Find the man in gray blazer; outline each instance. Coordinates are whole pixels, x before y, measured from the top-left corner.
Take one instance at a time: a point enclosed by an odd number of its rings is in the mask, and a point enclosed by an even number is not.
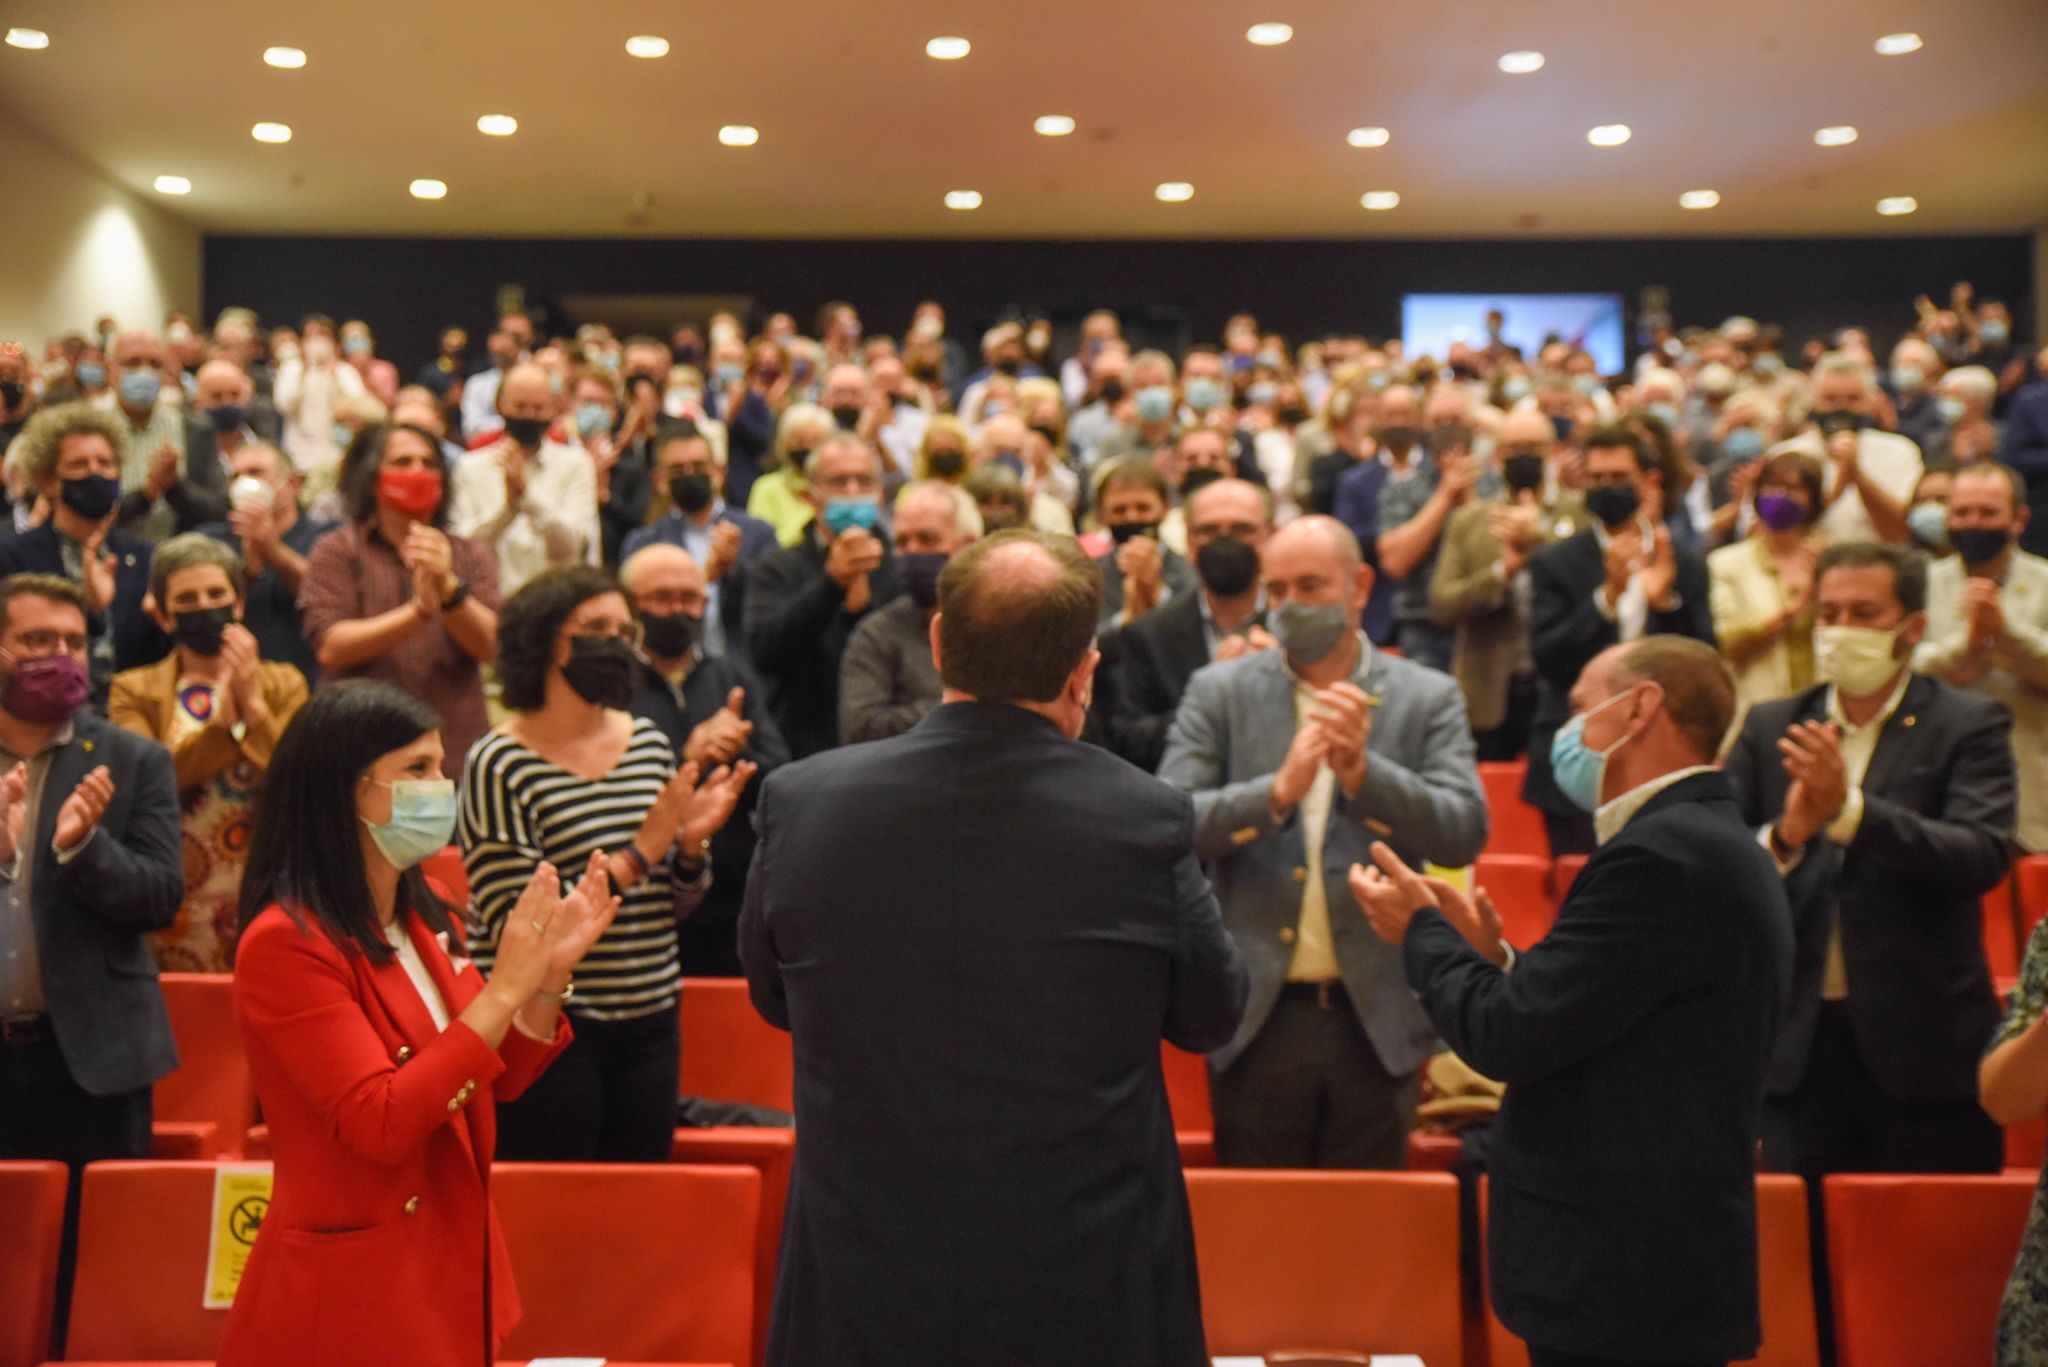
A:
[[[1272,536],[1262,561],[1270,628],[1281,647],[1210,666],[1194,674],[1172,726],[1159,775],[1194,798],[1197,846],[1251,977],[1250,1002],[1234,1039],[1211,1055],[1217,1157],[1227,1165],[1304,1168],[1400,1168],[1417,1100],[1420,1067],[1436,1046],[1431,1026],[1405,983],[1400,955],[1341,903],[1347,869],[1383,839],[1412,864],[1467,865],[1487,838],[1487,814],[1462,695],[1451,677],[1374,650],[1357,627],[1374,580],[1353,535],[1333,517],[1300,518]]]

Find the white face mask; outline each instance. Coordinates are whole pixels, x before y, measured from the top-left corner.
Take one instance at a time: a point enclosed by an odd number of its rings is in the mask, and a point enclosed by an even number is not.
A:
[[[1896,646],[1902,627],[1886,630],[1838,626],[1817,628],[1814,632],[1815,663],[1820,677],[1835,684],[1842,693],[1854,698],[1870,697],[1890,683],[1900,667],[1896,654]]]

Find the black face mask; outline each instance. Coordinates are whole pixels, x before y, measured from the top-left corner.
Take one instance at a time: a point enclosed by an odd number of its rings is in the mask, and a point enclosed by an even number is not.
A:
[[[714,494],[711,477],[707,472],[677,474],[670,482],[669,490],[672,503],[685,514],[696,515],[711,506]]]
[[[10,410],[20,404],[26,392],[25,386],[19,381],[0,381],[0,406]]]
[[[115,477],[86,476],[63,480],[60,495],[61,503],[88,521],[98,521],[114,509],[120,497],[120,481]]]
[[[964,452],[952,449],[940,449],[927,452],[926,469],[932,477],[940,479],[955,479],[964,475],[966,466]]]
[[[1512,491],[1519,492],[1538,489],[1543,485],[1545,473],[1545,460],[1541,454],[1522,452],[1509,452],[1502,461],[1502,474],[1507,487]]]
[[[182,611],[174,614],[175,628],[173,635],[177,644],[198,655],[209,657],[216,656],[221,652],[224,628],[235,619],[232,605],[192,611]]]
[[[577,694],[587,702],[611,708],[623,709],[632,698],[635,658],[631,649],[624,641],[615,638],[577,637],[571,640],[571,658],[562,668],[563,678]]]
[[[1196,567],[1203,582],[1212,593],[1225,598],[1234,597],[1248,591],[1256,582],[1260,567],[1260,558],[1257,549],[1242,541],[1228,537],[1219,537],[1203,546],[1196,554]]]
[[[514,442],[523,447],[537,447],[545,435],[548,425],[545,419],[522,417],[505,417],[505,432]]]
[[[1023,520],[1021,514],[1009,509],[1000,510],[985,508],[981,510],[985,535],[993,535],[999,532],[1017,529],[1023,526]]]
[[[222,435],[237,431],[247,422],[247,410],[245,406],[232,404],[217,405],[206,411],[205,415],[214,433]]]
[[[1108,529],[1115,544],[1120,546],[1139,536],[1144,536],[1157,539],[1159,524],[1155,522],[1127,522],[1108,525]]]
[[[1121,401],[1125,396],[1127,391],[1125,382],[1121,379],[1113,378],[1104,381],[1100,387],[1100,397],[1107,402],[1113,404]]]
[[[811,448],[792,448],[785,453],[784,464],[787,468],[803,471],[811,452]]]
[[[1973,569],[1990,564],[2008,549],[2012,542],[2012,531],[2008,528],[1958,528],[1951,526],[1948,533],[1949,544],[1967,566]]]
[[[852,431],[857,427],[862,410],[857,406],[842,405],[833,407],[830,411],[836,424],[841,430]]]
[[[649,653],[660,659],[679,660],[689,656],[697,645],[701,628],[700,619],[687,613],[643,616],[641,620],[645,645]]]
[[[1585,495],[1587,510],[1607,528],[1621,527],[1635,517],[1640,507],[1640,494],[1633,484],[1619,485],[1600,485],[1588,489]]]
[[[698,369],[701,356],[700,348],[692,345],[685,345],[676,349],[676,361],[678,365]]]
[[[1021,371],[1021,361],[1013,357],[1004,357],[995,362],[993,368],[998,372],[1007,376],[1015,376]]]
[[[939,594],[939,579],[950,557],[941,553],[903,553],[896,556],[906,593],[921,610],[929,611],[937,605]]]
[[[1045,439],[1048,445],[1056,449],[1060,444],[1060,435],[1057,428],[1049,424],[1034,424],[1028,429]]]
[[[1280,407],[1276,413],[1277,420],[1286,427],[1296,427],[1306,422],[1309,416],[1306,408],[1298,405]]]
[[[1186,472],[1181,481],[1180,488],[1184,502],[1205,487],[1224,478],[1223,473],[1207,467],[1197,467]]]
[[[1378,443],[1398,455],[1406,454],[1421,442],[1422,433],[1420,428],[1412,425],[1394,425],[1380,428],[1376,434]]]
[[[1813,413],[1812,419],[1823,438],[1831,437],[1841,432],[1856,432],[1868,425],[1868,420],[1862,415],[1848,410],[1835,410]]]

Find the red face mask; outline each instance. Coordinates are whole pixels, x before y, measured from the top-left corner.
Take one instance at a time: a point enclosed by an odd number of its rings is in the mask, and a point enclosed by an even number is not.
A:
[[[444,487],[442,473],[429,468],[383,469],[378,476],[377,495],[379,503],[416,520],[425,520],[431,517],[441,503]]]

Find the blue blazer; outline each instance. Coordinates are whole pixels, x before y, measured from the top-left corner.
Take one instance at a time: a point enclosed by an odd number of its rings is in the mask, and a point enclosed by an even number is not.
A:
[[[118,529],[108,531],[103,548],[116,556],[114,598],[105,617],[88,622],[95,639],[111,631],[114,673],[158,661],[169,651],[169,641],[143,611],[143,601],[149,590],[153,545]],[[28,531],[0,537],[0,577],[27,572],[70,578],[64,567],[59,535],[52,521],[48,520]],[[104,699],[107,683],[95,669],[95,697]]]

